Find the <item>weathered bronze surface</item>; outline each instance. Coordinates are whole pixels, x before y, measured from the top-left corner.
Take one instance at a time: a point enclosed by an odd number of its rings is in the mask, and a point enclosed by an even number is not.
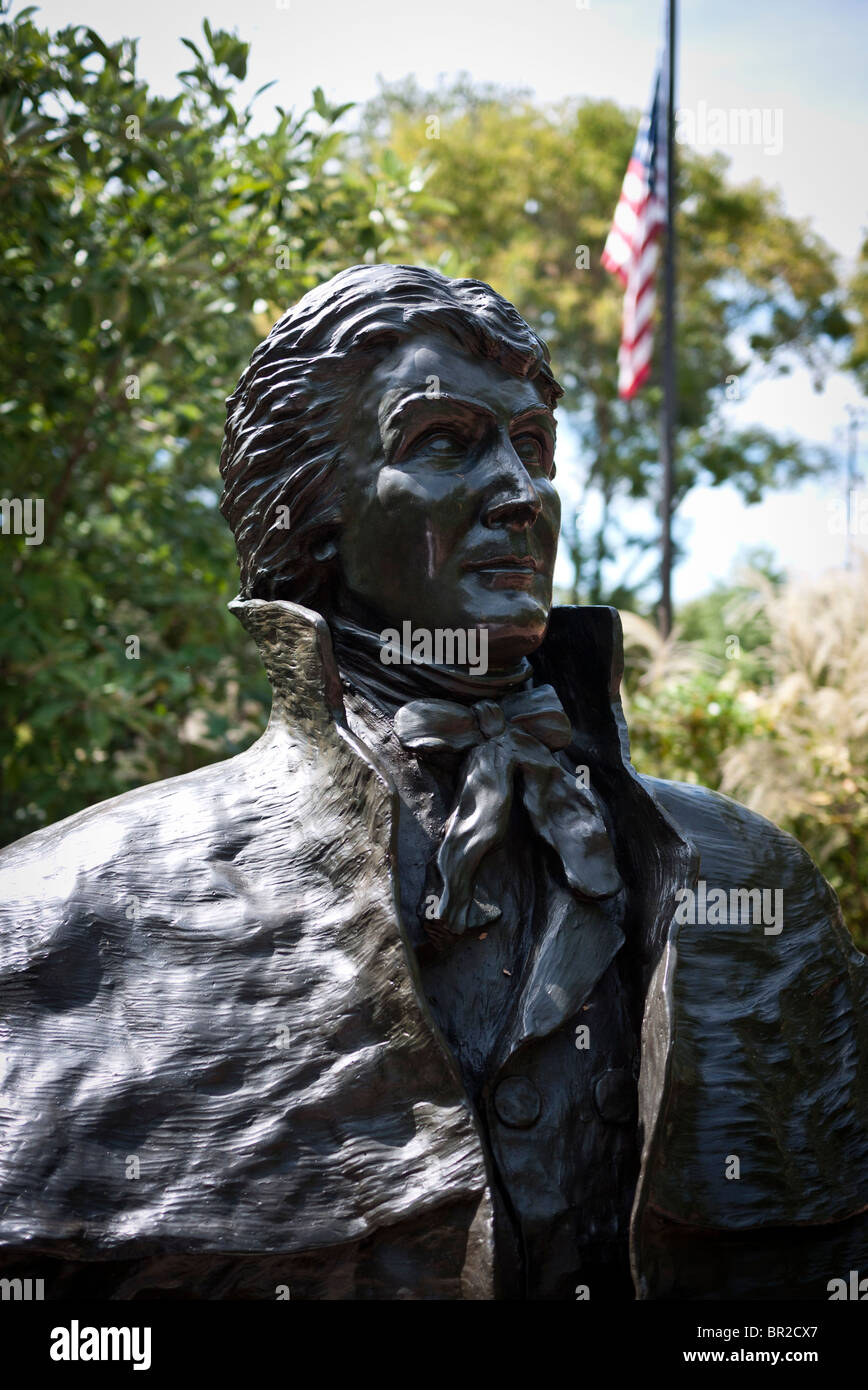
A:
[[[228,405],[222,506],[238,542],[242,592],[232,608],[257,644],[275,694],[268,730],[240,757],[126,794],[27,837],[0,855],[0,1050],[5,1060],[0,1117],[0,1265],[5,1276],[45,1277],[47,1297],[397,1299],[827,1298],[829,1281],[868,1267],[868,1053],[865,958],[853,947],[832,892],[795,840],[730,800],[699,787],[642,779],[632,769],[618,695],[622,658],[618,616],[611,608],[550,609],[559,509],[553,478],[555,384],[544,345],[489,287],[410,267],[354,267],[303,298],[260,345]],[[683,921],[688,888],[704,903],[739,890],[783,904],[780,915]],[[449,631],[453,658],[438,661],[436,642]],[[454,660],[458,633],[479,659]]]

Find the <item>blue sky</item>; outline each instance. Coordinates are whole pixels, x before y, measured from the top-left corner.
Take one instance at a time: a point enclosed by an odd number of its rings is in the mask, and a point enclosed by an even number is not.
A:
[[[261,100],[294,107],[307,104],[312,86],[321,85],[332,102],[366,99],[376,91],[378,74],[393,81],[413,72],[423,85],[434,84],[439,74],[468,71],[474,79],[528,87],[545,102],[568,96],[608,97],[639,108],[646,98],[662,28],[662,0],[438,0],[415,3],[409,0],[250,0],[242,7],[234,0],[153,0],[137,6],[118,6],[115,0],[44,0],[38,18],[48,24],[89,23],[109,40],[128,34],[139,37],[140,71],[155,87],[168,89],[186,57],[179,36],[197,37],[203,16],[252,42],[248,90],[276,78],[278,83]],[[682,0],[678,106],[691,111],[759,107],[775,119],[780,151],[770,154],[761,146],[725,145],[737,181],[757,177],[781,190],[788,212],[809,220],[848,265],[868,227],[865,149],[868,115],[865,57],[868,47],[868,4],[863,0]],[[675,575],[675,599],[682,602],[727,575],[741,550],[763,543],[794,574],[814,573],[843,561],[843,539],[827,524],[833,499],[843,493],[843,482],[833,478],[746,508],[730,489],[697,489],[683,508],[678,527],[690,553]],[[766,426],[835,447],[842,459],[846,404],[863,405],[853,384],[837,373],[818,395],[805,372],[797,370],[784,379],[761,383],[731,409],[739,423],[761,422]],[[567,440],[559,458],[559,477],[567,480],[575,464]],[[868,474],[868,410],[859,464]],[[868,534],[855,541],[868,549]]]

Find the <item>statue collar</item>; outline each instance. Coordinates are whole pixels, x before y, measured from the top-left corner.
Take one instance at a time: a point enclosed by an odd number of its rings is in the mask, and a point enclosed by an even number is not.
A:
[[[529,670],[522,674],[521,685],[532,675],[534,683],[553,685],[571,722],[611,761],[620,762],[628,755],[626,728],[620,706],[619,691],[623,664],[621,626],[617,611],[608,607],[561,607],[553,609],[546,638],[529,662]],[[289,725],[309,718],[313,708],[325,706],[331,718],[342,725],[346,722],[341,682],[332,631],[321,613],[288,601],[235,598],[228,607],[255,640],[273,692],[272,720]],[[336,640],[343,646],[340,631]]]
[[[404,659],[398,663],[383,661],[384,647],[381,635],[342,619],[330,619],[329,624],[342,682],[388,713],[393,714],[402,706],[417,699],[443,699],[469,705],[482,701],[499,701],[529,686],[534,672],[528,660],[522,659],[512,670],[479,672],[417,659],[402,646],[399,652]]]

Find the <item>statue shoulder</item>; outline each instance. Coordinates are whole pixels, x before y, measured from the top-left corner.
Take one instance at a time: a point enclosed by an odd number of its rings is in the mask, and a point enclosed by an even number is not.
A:
[[[770,821],[728,797],[699,786],[648,780],[646,789],[698,852],[698,870],[689,885],[677,888],[654,1022],[668,1017],[670,1043],[665,1084],[670,1088],[661,1108],[648,1201],[675,1220],[699,1228],[740,1229],[840,1221],[866,1208],[868,1147],[868,959],[856,948],[843,922],[837,898],[800,842]],[[742,1181],[713,1181],[708,1174],[723,1173],[723,1155],[740,1157]]]
[[[153,882],[164,872],[182,878],[198,861],[209,857],[216,846],[232,839],[238,826],[253,819],[252,805],[261,797],[264,778],[274,781],[273,759],[269,760],[268,739],[264,736],[241,754],[177,776],[127,791],[34,832],[0,850],[0,916],[13,915],[24,905],[50,907],[86,892],[96,901],[104,888],[143,879]]]
[[[823,941],[827,948],[860,958],[867,967],[868,961],[857,952],[842,917],[837,897],[801,842],[767,818],[726,795],[699,785],[642,777],[641,782],[699,853],[699,881],[728,892],[766,892],[772,904],[778,894],[787,938],[794,944],[801,940],[804,947]],[[765,929],[759,937],[772,946],[779,932]]]
[[[642,784],[700,850],[719,845],[721,850],[738,845],[741,854],[746,850],[753,856],[764,858],[772,847],[779,853],[802,855],[807,853],[796,838],[764,816],[724,794],[702,785],[653,777],[641,776]]]
[[[69,841],[74,841],[80,845],[91,844],[96,850],[115,829],[162,814],[180,811],[182,804],[200,803],[203,809],[207,807],[214,784],[232,773],[232,765],[238,758],[232,759],[207,765],[193,771],[137,787],[104,800],[33,832],[6,846],[0,853],[0,865],[5,869],[15,862],[35,855],[41,857],[56,851]]]

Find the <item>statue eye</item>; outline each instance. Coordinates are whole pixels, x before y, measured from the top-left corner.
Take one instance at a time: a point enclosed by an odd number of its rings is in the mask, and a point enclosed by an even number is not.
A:
[[[414,444],[414,448],[419,448],[434,454],[442,455],[455,453],[464,447],[464,442],[456,432],[445,428],[440,427],[430,430],[418,437]]]
[[[528,466],[544,468],[550,476],[553,471],[553,462],[545,445],[538,435],[526,433],[513,437],[511,442],[518,457]]]

